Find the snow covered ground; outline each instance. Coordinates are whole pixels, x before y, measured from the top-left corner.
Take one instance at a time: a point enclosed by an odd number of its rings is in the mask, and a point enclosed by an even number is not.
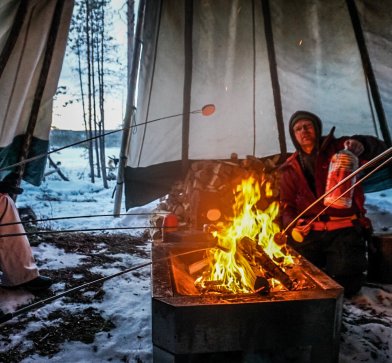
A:
[[[94,304],[95,308],[114,322],[116,327],[109,332],[97,332],[94,343],[70,342],[63,344],[62,350],[50,358],[33,354],[21,362],[119,362],[152,362],[150,267],[144,267],[138,274],[122,275],[104,282],[105,295],[102,301]],[[109,190],[103,188],[99,179],[93,184],[89,183],[87,161],[82,148],[73,148],[52,155],[55,162],[61,161],[61,168],[70,178],[69,182],[61,181],[57,174],[49,175],[40,187],[23,184],[24,192],[17,200],[17,206],[31,206],[39,219],[68,216],[112,214],[113,210],[113,190],[116,181],[111,181]],[[361,293],[351,299],[345,299],[344,304],[340,354],[340,362],[392,362],[392,284],[372,284],[362,288]],[[153,203],[127,212],[133,214],[122,218],[103,217],[79,219],[66,219],[44,222],[40,227],[49,227],[55,230],[69,230],[89,228],[148,226],[148,217],[144,214],[152,210],[157,203]],[[367,195],[367,205],[377,233],[392,233],[392,189]],[[62,299],[58,299],[28,313],[36,315],[36,320],[29,325],[25,332],[17,332],[10,342],[1,338],[1,324],[0,328],[0,353],[12,346],[28,346],[33,344],[26,338],[28,331],[33,331],[45,324],[45,319],[51,311],[63,306]],[[76,266],[79,262],[79,255],[66,253],[50,244],[41,244],[33,250],[42,262],[41,269],[53,269]],[[30,293],[22,291],[6,291],[0,289],[0,310],[7,313],[17,310],[33,301],[33,297]],[[124,254],[120,256],[124,264],[130,267],[149,262],[148,258]],[[119,268],[115,264],[99,271],[106,276],[118,272]],[[61,281],[57,281],[52,289],[55,293],[63,287]],[[144,229],[124,230],[133,235],[142,233]],[[118,155],[118,150],[108,150],[106,155]],[[145,250],[149,252],[150,244],[146,243]],[[10,324],[19,318],[15,317]]]

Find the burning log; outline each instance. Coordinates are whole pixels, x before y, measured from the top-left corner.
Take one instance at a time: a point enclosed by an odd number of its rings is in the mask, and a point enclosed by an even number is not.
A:
[[[270,285],[268,281],[265,277],[259,276],[256,279],[254,286],[255,291],[259,293],[260,294],[268,294],[270,291]]]
[[[271,259],[262,248],[258,247],[257,249],[256,256],[256,260],[259,260],[264,269],[268,271],[271,275],[274,278],[281,282],[288,290],[292,290],[294,287],[294,285],[289,276],[276,264]]]
[[[245,255],[251,256],[253,255],[254,259],[261,265],[264,270],[274,278],[283,284],[288,290],[292,290],[295,287],[289,276],[279,267],[257,243],[248,237],[244,236],[238,244],[238,246]]]
[[[190,275],[192,275],[198,272],[203,269],[209,265],[209,259],[207,258],[205,258],[201,260],[196,262],[189,265],[188,270]]]

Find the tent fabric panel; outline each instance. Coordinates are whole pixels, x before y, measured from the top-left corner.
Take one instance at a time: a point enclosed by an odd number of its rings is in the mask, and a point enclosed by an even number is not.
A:
[[[19,152],[24,142],[24,135],[19,135],[14,138],[11,144],[3,148],[0,148],[0,168],[5,168],[9,165],[13,165],[19,161]],[[47,157],[42,157],[26,164],[25,173],[23,179],[33,185],[38,186],[40,185],[43,178],[47,159]],[[38,155],[45,154],[47,153],[49,146],[49,140],[43,140],[33,137],[28,158]],[[0,179],[2,179],[11,172],[15,170],[15,168],[9,168],[0,172]]]
[[[126,167],[124,173],[126,184],[131,183],[133,188],[125,188],[125,206],[127,211],[130,207],[142,206],[170,192],[174,182],[182,177],[181,161],[175,161],[154,165],[147,167],[137,167],[139,168]]]
[[[275,141],[277,130],[273,105],[272,92],[260,4],[255,1],[255,29],[252,28],[252,2],[241,0],[229,2],[222,0],[194,2],[193,53],[193,70],[191,104],[191,110],[199,110],[204,104],[211,103],[216,104],[216,113],[207,119],[199,114],[191,114],[190,121],[189,159],[228,158],[233,151],[241,157],[255,154],[254,143],[259,156],[280,152],[279,146]],[[151,84],[151,100],[144,89],[137,123],[182,112],[184,64],[184,25],[182,21],[184,12],[183,4],[172,0],[162,2],[162,6],[155,67],[143,65],[143,78],[148,79],[147,72],[153,73]],[[128,166],[142,166],[181,159],[182,117],[177,117],[139,127],[132,134],[128,162]],[[253,32],[255,33],[257,46],[253,55]],[[142,64],[149,61],[145,55],[142,59]],[[145,111],[145,120],[139,117]],[[144,110],[148,102],[148,112]]]
[[[366,44],[370,59],[377,83],[388,124],[389,134],[392,135],[392,95],[390,87],[392,83],[392,29],[391,25],[392,1],[357,0],[356,3],[360,19],[364,34]],[[382,137],[380,131],[378,136]]]
[[[13,47],[0,79],[0,92],[2,96],[0,100],[0,146],[3,157],[1,161],[3,167],[19,161],[14,155],[20,156],[20,149],[23,145],[41,72],[54,13],[57,3],[63,3],[61,18],[48,73],[40,104],[37,121],[33,134],[33,143],[28,157],[47,152],[50,128],[52,120],[52,100],[56,90],[63,60],[73,8],[73,1],[34,0],[28,2],[25,17],[17,39]],[[46,163],[44,159],[27,164],[23,178],[35,185],[39,185],[42,179]],[[9,35],[9,28],[13,26],[10,21],[0,24],[1,32]],[[6,42],[2,42],[3,47]]]
[[[277,0],[271,2],[272,22],[282,96],[283,110],[286,127],[287,139],[290,139],[287,126],[288,121],[292,113],[298,110],[307,110],[315,113],[323,120],[325,133],[329,132],[332,126],[336,126],[336,135],[359,133],[377,135],[373,123],[362,64],[350,17],[344,0],[335,0],[326,2],[321,0],[299,0],[289,1]],[[289,151],[294,150],[290,141]]]
[[[256,54],[255,73],[255,114],[256,122],[255,130],[256,134],[255,145],[255,151],[253,156],[264,157],[282,153],[286,154],[286,145],[285,141],[281,143],[278,126],[278,122],[281,122],[280,115],[281,103],[276,104],[274,103],[280,101],[275,99],[274,92],[279,92],[279,88],[274,90],[278,85],[272,84],[272,78],[275,71],[270,67],[275,67],[276,63],[271,65],[267,48],[267,40],[268,34],[265,28],[265,21],[261,1],[255,3],[255,21],[256,25],[255,30],[256,34],[255,49]],[[273,35],[272,33],[270,41],[273,42]],[[279,83],[278,78],[274,81]]]
[[[139,2],[138,12],[139,20],[137,21],[142,21],[140,17],[143,12],[142,6],[145,6],[144,13],[144,17],[142,25],[141,34],[135,34],[135,43],[134,47],[135,51],[140,45],[141,53],[139,64],[132,64],[132,68],[136,68],[138,72],[136,80],[131,79],[133,70],[130,71],[129,87],[135,82],[137,84],[135,92],[135,99],[130,100],[131,104],[127,107],[135,107],[135,117],[132,123],[130,137],[128,145],[128,150],[123,150],[128,153],[127,161],[127,165],[138,166],[140,154],[141,144],[143,140],[144,126],[135,127],[135,124],[139,124],[146,121],[149,104],[152,82],[154,71],[155,57],[160,15],[161,4],[161,0],[157,0],[153,2],[143,0]],[[139,29],[139,24],[136,28]]]
[[[263,149],[273,153],[280,152],[278,143],[276,143],[277,136],[271,86],[260,2],[253,8],[251,1],[212,1],[198,2],[195,6],[193,52],[192,104],[194,109],[203,104],[213,103],[216,107],[216,113],[206,118],[200,115],[193,117],[191,122],[189,153],[191,159],[228,158],[234,152],[241,158],[256,154],[256,149],[259,156],[264,156]],[[255,19],[253,26],[252,15]],[[268,128],[268,134],[264,131]]]
[[[189,152],[190,158],[230,158],[230,153],[235,152],[241,156],[254,153],[250,147],[253,143],[253,114],[252,110],[253,68],[252,42],[248,40],[252,38],[252,25],[250,21],[252,1],[245,4],[241,1],[224,2],[220,1],[207,1],[195,3],[193,57],[192,104],[196,105],[212,103],[216,105],[216,112],[207,119],[202,116],[193,118],[190,129]],[[246,110],[241,116],[240,109]]]
[[[142,111],[137,114],[137,123],[182,113],[183,88],[184,80],[184,54],[183,47],[184,41],[183,37],[184,29],[184,3],[173,0],[166,0],[162,2],[161,16],[159,20],[160,25],[157,43],[156,54],[153,49],[144,49],[141,63],[146,62],[143,78],[148,79],[153,75],[151,82],[151,90],[146,88],[142,98],[138,98],[144,104],[140,107]],[[154,163],[177,160],[181,158],[182,117],[166,119],[135,128],[131,135],[131,141],[130,156],[128,164],[134,166],[144,166]],[[155,69],[153,61],[155,56],[156,60]],[[152,59],[148,60],[146,56],[152,56]],[[151,32],[152,38],[155,33]]]
[[[41,69],[53,13],[56,5],[56,1],[49,1],[37,0],[29,2],[26,17],[18,39],[0,80],[0,91],[2,95],[0,102],[0,118],[1,122],[0,137],[0,147],[4,147],[10,144],[15,136],[23,134],[26,129]],[[44,92],[34,136],[43,139],[48,139],[51,121],[52,98],[56,90],[66,44],[69,24],[72,13],[73,1],[65,1],[61,23],[48,79]]]
[[[22,2],[19,0],[4,0],[0,2],[0,17],[1,21],[0,26],[0,49],[3,49],[7,41],[16,15],[18,10],[19,4]]]
[[[363,189],[366,193],[369,193],[381,191],[387,189],[392,188],[392,166],[387,167],[383,168],[372,175],[367,179],[363,181],[362,185]]]

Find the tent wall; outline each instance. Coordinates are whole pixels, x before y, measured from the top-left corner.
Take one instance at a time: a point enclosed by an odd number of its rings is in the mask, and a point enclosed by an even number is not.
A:
[[[286,127],[291,114],[299,109],[308,110],[319,115],[324,123],[324,133],[336,125],[336,136],[347,134],[367,134],[383,138],[368,85],[346,0],[272,0],[249,1],[245,0],[211,0],[195,1],[161,0],[147,6],[139,83],[140,88],[137,102],[136,123],[182,113],[186,90],[190,87],[190,110],[199,110],[204,104],[215,103],[216,111],[212,116],[204,117],[199,113],[191,113],[189,117],[189,143],[186,155],[190,160],[209,159],[226,159],[236,152],[241,159],[249,155],[262,157],[294,150]],[[184,117],[180,116],[133,128],[125,177],[126,208],[142,204],[169,191],[171,182],[182,173]],[[355,2],[358,7],[366,41],[385,109],[388,132],[392,129],[392,104],[387,87],[390,76],[391,29],[388,18],[392,1],[376,2],[360,0]],[[192,12],[191,22],[186,23],[186,4],[190,5]],[[185,38],[191,25],[191,44]],[[191,70],[185,68],[191,53]],[[165,162],[169,166],[166,173],[161,169]],[[271,41],[275,61],[271,63]],[[271,78],[272,70],[276,70],[276,77]],[[280,130],[285,130],[282,143]],[[278,110],[283,112],[279,118]]]
[[[34,116],[32,112],[33,108],[38,105],[39,109],[33,124],[33,138],[29,153],[26,157],[30,157],[47,152],[48,146],[48,141],[52,116],[52,99],[56,90],[66,45],[73,6],[73,1],[57,0],[37,0],[25,1],[7,0],[1,2],[0,9],[0,52],[1,56],[0,93],[0,167],[3,168],[18,161],[21,154],[21,149],[26,142],[26,131]],[[24,179],[35,185],[40,185],[47,159],[43,158],[28,164],[25,170]],[[9,174],[9,170],[4,170],[1,175]],[[54,28],[57,33],[53,40],[53,32]]]
[[[385,114],[386,122],[385,126],[386,130],[385,133],[389,133],[389,143],[391,139],[392,127],[392,95],[390,86],[392,81],[392,62],[391,58],[392,44],[392,31],[390,14],[392,13],[392,0],[374,2],[370,0],[365,0],[360,2],[356,2],[362,27],[364,32],[364,39],[369,56],[369,60],[374,74],[383,109]]]

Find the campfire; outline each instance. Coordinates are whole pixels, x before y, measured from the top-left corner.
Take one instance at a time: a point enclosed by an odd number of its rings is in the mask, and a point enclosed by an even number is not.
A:
[[[294,289],[294,284],[284,270],[291,267],[295,261],[284,246],[278,246],[274,241],[274,235],[279,232],[279,227],[275,220],[277,216],[279,207],[278,202],[274,201],[264,210],[260,210],[257,206],[262,194],[267,195],[271,193],[270,182],[251,176],[239,184],[234,192],[233,217],[210,228],[217,243],[217,248],[208,251],[209,266],[195,282],[196,287],[203,293],[213,292],[236,293],[243,293],[266,292],[283,288]],[[261,193],[261,188],[264,188],[264,193]]]
[[[181,261],[189,266],[185,269],[174,268],[174,274],[187,283],[177,283],[178,290],[188,294],[266,294],[270,292],[284,290],[295,290],[315,287],[298,270],[294,256],[286,245],[278,245],[273,236],[281,231],[277,220],[279,211],[278,192],[279,187],[278,183],[276,158],[262,160],[252,157],[239,161],[233,154],[231,161],[200,161],[193,164],[185,180],[175,185],[171,194],[161,201],[161,207],[166,211],[171,211],[187,229],[203,230],[212,242],[212,247],[206,250],[197,260]],[[176,240],[180,232],[172,234],[170,230],[166,237],[166,242]],[[156,214],[153,221],[163,223],[163,218]],[[190,280],[197,290],[190,286]]]

